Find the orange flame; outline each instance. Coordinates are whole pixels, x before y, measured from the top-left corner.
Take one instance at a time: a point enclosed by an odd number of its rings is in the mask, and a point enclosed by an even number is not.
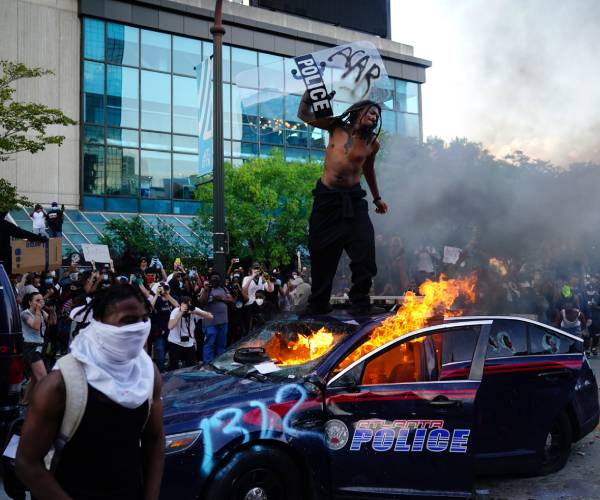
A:
[[[324,327],[309,335],[297,334],[297,340],[293,340],[286,342],[281,333],[277,331],[274,335],[264,347],[267,355],[279,366],[289,366],[304,363],[319,358],[328,351],[333,344],[334,340],[334,335]]]
[[[442,316],[446,317],[463,315],[461,310],[450,311],[451,307],[459,296],[464,296],[467,302],[471,303],[475,302],[475,296],[476,275],[474,274],[466,278],[445,280],[445,276],[441,275],[439,281],[435,282],[427,280],[419,288],[420,297],[412,292],[407,292],[402,305],[396,315],[389,317],[371,332],[369,339],[361,345],[341,362],[337,370],[343,369],[369,352],[401,335],[424,327],[433,316]]]

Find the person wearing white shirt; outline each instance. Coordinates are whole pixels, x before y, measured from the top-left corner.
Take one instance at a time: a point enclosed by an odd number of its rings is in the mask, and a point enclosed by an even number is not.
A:
[[[33,233],[38,235],[47,237],[46,228],[46,215],[41,205],[36,203],[34,210],[30,215],[32,219],[33,223]]]
[[[172,310],[168,324],[169,332],[168,338],[169,350],[169,370],[173,370],[179,368],[179,361],[181,360],[184,366],[192,366],[197,362],[194,344],[194,331],[198,318],[213,319],[212,314],[199,308],[194,308],[189,297],[183,297],[181,300],[181,305]]]
[[[260,290],[270,293],[274,291],[274,283],[270,282],[268,274],[262,271],[262,269],[259,263],[255,262],[252,266],[250,275],[245,277],[242,282],[242,293],[249,298],[244,304],[243,310],[244,330],[248,333],[252,327],[252,310],[251,306],[254,304],[256,297],[256,292]]]

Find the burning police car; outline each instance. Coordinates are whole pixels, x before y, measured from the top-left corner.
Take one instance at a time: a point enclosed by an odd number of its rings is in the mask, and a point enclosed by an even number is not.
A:
[[[469,496],[476,471],[498,472],[521,471],[548,473],[560,469],[567,460],[571,443],[589,433],[599,423],[598,389],[579,338],[531,320],[505,317],[451,317],[430,325],[431,312],[438,308],[437,288],[420,300],[410,299],[397,313],[359,319],[340,313],[334,316],[271,323],[232,347],[211,364],[167,374],[164,385],[165,427],[167,451],[161,498],[254,499],[356,498],[414,496]],[[445,310],[463,289],[443,289]]]

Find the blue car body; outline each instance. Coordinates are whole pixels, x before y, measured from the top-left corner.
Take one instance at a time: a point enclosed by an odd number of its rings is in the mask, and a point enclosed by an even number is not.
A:
[[[163,386],[164,420],[166,437],[199,431],[191,444],[166,455],[161,499],[203,498],[215,476],[235,456],[254,445],[276,448],[292,457],[304,488],[301,498],[392,498],[402,496],[469,497],[476,472],[536,471],[543,462],[557,422],[569,418],[569,439],[574,442],[593,430],[599,421],[598,385],[583,351],[580,339],[543,324],[519,318],[491,317],[456,318],[399,336],[340,369],[336,369],[388,315],[355,319],[340,314],[320,320],[331,325],[357,323],[353,332],[349,332],[303,376],[278,377],[278,372],[262,375],[253,369],[240,374],[223,373],[214,366],[196,367],[166,374]],[[390,359],[399,361],[389,371]]]

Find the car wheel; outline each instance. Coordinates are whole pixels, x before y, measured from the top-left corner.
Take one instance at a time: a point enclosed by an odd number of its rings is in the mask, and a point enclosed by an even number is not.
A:
[[[572,430],[570,421],[567,415],[563,411],[553,423],[547,433],[542,444],[542,462],[537,474],[544,475],[556,472],[563,468],[569,456],[572,440]]]
[[[261,445],[255,445],[238,453],[232,458],[217,472],[212,480],[204,497],[207,500],[299,500],[303,497],[296,464],[287,454],[272,447]]]

